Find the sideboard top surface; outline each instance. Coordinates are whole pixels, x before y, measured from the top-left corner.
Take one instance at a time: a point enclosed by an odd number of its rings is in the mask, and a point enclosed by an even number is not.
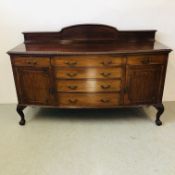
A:
[[[119,54],[140,53],[165,52],[170,52],[171,49],[156,41],[155,40],[155,35],[156,31],[154,30],[127,31],[120,31],[113,27],[104,25],[87,24],[85,25],[77,25],[64,28],[58,32],[24,32],[24,42],[8,52],[8,54],[27,54],[50,55],[69,54],[67,55],[76,54]]]

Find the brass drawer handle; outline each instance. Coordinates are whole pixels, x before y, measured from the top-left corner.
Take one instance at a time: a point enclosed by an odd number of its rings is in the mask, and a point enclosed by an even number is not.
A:
[[[111,61],[104,62],[104,61],[100,63],[104,66],[108,66],[114,63]]]
[[[111,101],[108,99],[101,99],[100,101],[103,103],[109,103]]]
[[[27,64],[32,64],[32,62],[28,61]]]
[[[28,61],[27,64],[32,65],[36,65],[37,63],[38,62],[34,62]]]
[[[65,62],[65,64],[67,64],[69,66],[73,66],[77,65],[77,62]]]
[[[112,74],[110,73],[103,73],[105,72],[101,73],[101,75],[105,77],[108,77]]]
[[[71,85],[67,87],[72,90],[76,90],[78,86],[74,85]]]
[[[141,60],[141,63],[144,64],[149,64],[150,62],[149,58],[145,58],[144,60]]]
[[[69,99],[68,101],[73,104],[77,103],[79,101],[76,99]]]
[[[77,73],[67,73],[66,75],[70,77],[74,77],[77,76]]]
[[[104,89],[108,89],[112,86],[110,85],[101,85],[101,88]]]

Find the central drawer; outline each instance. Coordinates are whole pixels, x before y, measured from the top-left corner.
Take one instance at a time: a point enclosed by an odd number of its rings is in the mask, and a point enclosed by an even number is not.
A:
[[[121,90],[121,80],[115,79],[111,80],[57,80],[56,83],[56,91],[59,92],[109,92],[113,91],[118,92]]]
[[[51,61],[52,66],[67,67],[98,67],[115,66],[124,64],[125,58],[124,56],[105,55],[104,55],[85,55],[81,56],[60,56],[52,58]]]
[[[61,79],[76,79],[93,78],[121,78],[122,76],[122,67],[115,67],[113,68],[55,68],[54,70],[54,74],[56,78]]]
[[[58,93],[57,96],[57,101],[58,105],[64,107],[64,106],[69,107],[86,107],[84,108],[92,107],[109,107],[116,106],[120,104],[120,94],[118,93],[112,93],[104,94],[100,93],[96,94],[91,94],[73,93]]]

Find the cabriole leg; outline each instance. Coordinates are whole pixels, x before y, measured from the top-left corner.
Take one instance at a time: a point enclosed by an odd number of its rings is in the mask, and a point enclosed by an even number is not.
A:
[[[25,108],[27,107],[22,105],[17,105],[17,109],[16,109],[18,114],[20,115],[21,119],[19,123],[21,125],[25,125],[25,117],[23,111],[24,107]]]
[[[162,115],[164,111],[164,107],[163,104],[158,104],[160,105],[154,105],[154,107],[158,110],[156,116],[156,118],[155,122],[157,126],[158,126],[162,125],[162,121],[160,119],[161,114]]]

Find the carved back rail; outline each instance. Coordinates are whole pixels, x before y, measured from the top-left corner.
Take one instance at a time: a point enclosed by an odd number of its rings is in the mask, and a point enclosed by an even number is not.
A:
[[[97,24],[86,24],[82,25],[76,25],[63,28],[61,31],[55,32],[24,32],[24,38],[25,44],[46,43],[57,43],[66,44],[74,42],[82,43],[85,42],[113,42],[117,43],[118,42],[154,42],[156,30],[148,30],[128,31],[122,31],[118,30],[115,28],[110,26]]]

